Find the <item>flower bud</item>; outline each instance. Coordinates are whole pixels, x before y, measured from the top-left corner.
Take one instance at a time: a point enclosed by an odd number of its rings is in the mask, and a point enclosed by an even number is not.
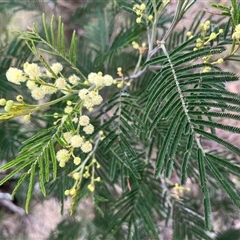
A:
[[[153,15],[149,15],[148,18],[149,21],[152,21],[153,17]]]
[[[6,99],[2,98],[0,100],[0,106],[5,106],[6,102]]]
[[[25,121],[30,121],[31,117],[29,113],[28,115],[25,115],[24,118]]]
[[[139,17],[136,19],[136,23],[140,24],[141,22],[141,17]]]
[[[146,6],[143,2],[140,6],[141,11],[142,10],[145,10],[146,8]]]
[[[18,95],[16,98],[16,99],[18,102],[22,102],[23,100],[23,96],[22,95]]]

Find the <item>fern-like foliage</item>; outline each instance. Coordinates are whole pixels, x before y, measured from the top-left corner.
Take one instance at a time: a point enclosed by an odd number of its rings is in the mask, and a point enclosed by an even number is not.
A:
[[[173,220],[174,218],[173,227],[174,230],[173,235],[173,239],[185,239],[186,237],[190,239],[203,239],[210,240],[212,239],[211,235],[207,232],[203,230],[204,228],[203,221],[203,217],[187,207],[187,203],[183,204],[177,201],[174,205],[173,210]],[[188,220],[191,219],[191,221]]]
[[[39,170],[38,173],[39,177],[38,178],[40,185],[41,190],[44,196],[46,196],[45,183],[49,181],[50,177],[56,180],[57,174],[57,163],[55,155],[55,142],[58,138],[60,144],[64,144],[58,137],[59,132],[62,131],[62,125],[57,128],[55,127],[49,128],[45,130],[40,131],[35,135],[24,142],[24,145],[20,152],[18,157],[15,158],[15,160],[8,163],[1,169],[6,170],[16,167],[14,171],[1,181],[1,184],[5,182],[17,173],[25,168],[30,169],[21,176],[13,192],[13,196],[25,178],[29,177],[29,185],[27,194],[26,205],[26,211],[28,211],[30,200],[32,195],[33,187],[35,183],[35,179],[36,165]]]
[[[233,74],[228,72],[224,72],[216,67],[213,72],[199,73],[200,69],[205,67],[205,64],[194,64],[188,65],[187,62],[192,61],[204,56],[217,54],[225,50],[221,47],[204,48],[190,54],[186,51],[196,39],[192,38],[168,54],[163,44],[163,56],[158,57],[147,62],[143,67],[147,67],[153,64],[159,64],[163,66],[161,70],[157,73],[149,84],[147,94],[146,112],[144,117],[147,130],[146,137],[150,139],[159,122],[163,121],[167,121],[169,125],[163,144],[160,148],[157,158],[155,176],[157,177],[165,171],[168,172],[170,166],[166,163],[175,157],[181,138],[183,137],[188,139],[184,155],[182,160],[181,183],[186,184],[189,161],[193,160],[191,156],[194,151],[197,151],[197,160],[198,164],[200,181],[204,195],[205,215],[205,222],[208,229],[211,229],[209,188],[208,190],[206,175],[206,168],[210,169],[217,180],[235,204],[239,207],[239,199],[238,195],[225,178],[217,169],[218,164],[222,165],[227,164],[229,169],[239,174],[239,166],[230,164],[225,160],[207,153],[202,144],[202,138],[212,140],[238,155],[240,154],[239,149],[235,146],[216,135],[216,129],[220,129],[226,131],[234,133],[240,133],[240,128],[225,124],[218,123],[218,118],[239,119],[239,95],[231,93],[224,89],[224,83],[228,81],[235,81],[239,79]],[[153,123],[149,123],[148,117],[154,115]]]
[[[29,177],[29,185],[27,193],[26,206],[26,211],[28,211],[30,201],[35,181],[35,174],[38,173],[38,179],[42,193],[46,195],[45,183],[49,181],[49,179],[56,179],[57,175],[57,164],[55,154],[55,145],[57,141],[61,145],[66,145],[58,136],[65,127],[69,130],[72,126],[67,124],[68,120],[62,122],[61,126],[51,127],[38,132],[37,134],[25,141],[19,155],[15,160],[8,163],[1,169],[6,170],[16,167],[8,176],[1,180],[1,185],[21,170],[29,169],[19,178],[17,185],[13,191],[13,196],[25,179]],[[57,37],[55,34],[55,22],[53,16],[48,30],[44,13],[42,17],[43,20],[44,36],[41,36],[36,26],[29,32],[20,36],[20,39],[27,41],[27,46],[39,59],[46,68],[55,76],[57,75],[52,70],[49,65],[38,51],[35,45],[39,42],[42,42],[47,49],[40,48],[40,51],[47,51],[51,48],[53,54],[60,56],[74,68],[76,64],[76,42],[75,33],[73,33],[68,52],[66,52],[65,45],[65,39],[64,26],[61,21],[61,18],[58,19],[57,30]],[[10,48],[12,52],[14,49],[14,43],[19,51],[22,41],[19,42],[13,42]],[[18,58],[19,66],[23,65],[25,59]],[[5,60],[5,64],[9,66],[9,61]],[[19,145],[17,141],[13,141],[13,143]],[[62,98],[68,99],[68,96]],[[7,130],[8,128],[3,128],[3,130]],[[13,147],[12,144],[7,146]],[[9,152],[5,151],[6,155]],[[82,73],[78,70],[80,74]]]
[[[68,50],[66,50],[66,43],[64,25],[62,21],[61,17],[59,17],[57,22],[57,26],[54,25],[56,24],[54,15],[52,16],[49,27],[46,22],[45,14],[42,14],[43,33],[39,30],[35,24],[32,29],[28,31],[30,32],[24,33],[20,33],[19,39],[27,40],[28,46],[31,50],[39,59],[42,63],[45,68],[48,69],[56,78],[56,74],[52,70],[43,57],[39,52],[40,51],[56,56],[59,56],[67,62],[71,66],[81,74],[81,73],[76,67],[77,43],[76,33],[77,32],[73,31],[71,39],[67,47]],[[37,51],[36,44],[38,43],[43,43],[44,48],[39,47]]]
[[[30,97],[26,89],[20,89],[14,86],[6,80],[6,77],[5,77],[7,69],[12,66],[21,67],[26,60],[32,61],[33,56],[30,50],[27,46],[24,41],[14,38],[9,45],[5,46],[1,53],[0,82],[0,93],[1,97],[6,98],[10,98],[15,99],[18,94],[22,94],[26,101],[30,101]],[[11,120],[7,122],[0,121],[0,129],[1,134],[0,145],[0,155],[2,161],[7,161],[17,156],[20,147],[23,141],[29,136],[35,133],[40,127],[38,119],[33,117],[33,121],[27,126],[21,123],[17,120]]]
[[[9,152],[14,147],[19,147],[20,143],[15,141],[7,152],[4,138],[0,142],[5,150],[3,157],[16,157],[11,161],[6,163],[0,170],[12,170],[0,183],[4,183],[20,172],[22,173],[13,192],[14,195],[23,182],[28,181],[26,208],[28,210],[35,183],[38,182],[44,196],[51,192],[64,203],[64,191],[72,186],[73,179],[69,180],[76,166],[69,164],[64,169],[59,167],[56,158],[57,150],[69,147],[70,143],[63,137],[63,133],[70,132],[76,133],[76,124],[72,121],[75,116],[81,116],[83,103],[78,97],[79,89],[88,88],[97,92],[101,91],[104,100],[101,106],[88,113],[95,129],[86,139],[93,143],[93,148],[88,154],[74,150],[76,155],[82,158],[84,167],[81,171],[81,176],[92,167],[91,181],[96,183],[95,189],[89,188],[89,177],[82,178],[73,199],[71,210],[75,209],[83,198],[91,196],[95,210],[95,217],[93,221],[76,221],[75,217],[64,220],[52,234],[51,239],[64,239],[64,228],[69,230],[79,228],[76,234],[68,235],[74,238],[79,237],[86,239],[159,239],[164,235],[164,229],[168,227],[173,229],[173,239],[211,239],[212,223],[212,209],[216,209],[214,204],[215,190],[221,187],[236,207],[240,209],[240,197],[231,178],[240,176],[240,167],[236,160],[231,161],[226,157],[230,152],[235,157],[240,155],[239,147],[220,137],[219,131],[240,134],[240,128],[222,120],[240,120],[240,95],[226,90],[225,83],[238,80],[235,74],[222,70],[219,66],[219,56],[226,53],[225,44],[233,44],[235,50],[237,42],[231,38],[233,29],[239,20],[236,1],[231,1],[234,11],[230,12],[227,8],[221,9],[231,15],[223,34],[212,40],[205,35],[204,44],[200,47],[196,47],[203,36],[198,32],[198,26],[205,13],[199,13],[199,19],[190,28],[194,36],[186,37],[186,29],[172,32],[184,14],[195,1],[178,1],[174,15],[170,17],[163,13],[169,4],[164,1],[148,1],[143,19],[152,14],[156,21],[146,20],[136,26],[135,5],[141,6],[141,1],[113,1],[97,3],[104,11],[98,10],[92,14],[95,3],[91,2],[78,8],[71,19],[72,23],[77,24],[84,22],[84,34],[77,39],[77,32],[74,31],[68,40],[65,35],[65,28],[61,18],[52,17],[49,25],[43,14],[43,29],[39,30],[36,25],[26,33],[20,33],[20,38],[26,42],[28,47],[54,78],[58,77],[45,59],[45,54],[49,54],[67,65],[66,73],[74,71],[80,77],[78,89],[73,87],[64,97],[57,94],[48,99],[44,106],[49,109],[45,117],[52,116],[54,112],[61,112],[68,100],[74,101],[74,111],[61,120],[45,122],[45,128],[24,141],[18,156],[10,156]],[[88,84],[86,75],[100,67],[113,75],[118,67],[118,76],[115,81],[118,87],[111,87],[106,90]],[[209,151],[207,143],[214,142],[228,154],[222,156],[216,151]],[[135,53],[129,50],[132,42],[141,40],[149,42],[148,48],[140,44]],[[187,182],[200,189],[202,193],[196,197]],[[231,52],[224,60],[238,57]],[[3,59],[7,70],[12,62]],[[4,127],[0,132],[6,136],[8,128]],[[157,32],[157,27],[161,27],[161,37]],[[118,17],[122,20],[120,24],[115,24]],[[18,139],[23,140],[25,136],[19,135]],[[200,200],[200,195],[203,201],[204,211]],[[121,9],[128,10],[121,14]],[[93,167],[97,160],[98,167]],[[78,20],[76,16],[82,14]],[[44,107],[37,108],[42,111]]]

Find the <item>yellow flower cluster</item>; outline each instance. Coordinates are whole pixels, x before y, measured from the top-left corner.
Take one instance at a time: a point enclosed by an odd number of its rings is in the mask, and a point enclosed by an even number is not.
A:
[[[200,27],[202,30],[202,31],[206,32],[210,27],[211,23],[208,19],[205,23],[201,23],[200,26]]]
[[[31,64],[27,62],[26,63],[25,62],[23,66],[24,70],[24,71],[28,77],[32,79],[36,79],[40,77],[41,75],[41,71],[39,66],[35,63],[31,63]]]
[[[95,87],[101,88],[105,86],[111,86],[113,84],[113,80],[112,76],[108,75],[105,75],[103,76],[102,72],[97,72],[99,73],[90,73],[88,76],[88,82],[92,85],[97,86]]]
[[[113,80],[112,76],[108,75],[104,75],[100,72],[98,73],[90,73],[88,76],[88,84],[92,85],[88,88],[90,89],[84,88],[78,91],[79,99],[78,103],[74,103],[68,99],[67,105],[64,109],[64,113],[63,115],[56,113],[52,116],[59,119],[53,123],[56,125],[60,120],[63,124],[67,120],[67,116],[69,116],[73,123],[76,124],[76,129],[73,131],[63,132],[61,137],[65,144],[64,148],[60,150],[56,153],[56,157],[59,163],[59,167],[65,167],[66,163],[73,157],[73,162],[76,166],[81,163],[81,158],[75,156],[74,151],[77,148],[81,150],[82,154],[91,152],[93,148],[93,140],[87,140],[87,135],[93,134],[94,130],[94,126],[90,122],[90,118],[86,115],[82,115],[82,107],[86,107],[90,111],[92,111],[94,106],[100,104],[103,100],[101,96],[98,92],[100,89],[106,86],[110,86],[113,84]],[[62,77],[56,79],[57,84],[56,85],[59,89],[63,89],[66,83],[66,79]],[[76,85],[79,79],[76,75],[72,75],[68,80],[72,85]],[[55,75],[57,72],[55,68]]]
[[[138,16],[136,20],[136,21],[139,25],[142,21],[142,18],[148,21],[152,21],[153,20],[153,16],[151,15],[147,15],[144,13],[146,9],[146,6],[143,2],[141,5],[137,4],[133,6],[133,10],[136,14]]]
[[[65,167],[67,163],[71,161],[76,167],[68,176],[72,177],[75,181],[74,185],[69,189],[65,190],[65,195],[71,195],[72,199],[72,205],[77,194],[80,189],[81,183],[83,178],[89,178],[91,175],[91,180],[88,186],[89,191],[93,192],[95,189],[95,181],[100,181],[100,177],[94,178],[95,172],[95,167],[100,168],[99,164],[94,157],[88,166],[89,160],[90,156],[94,154],[93,147],[94,141],[87,136],[94,132],[94,126],[91,124],[90,119],[87,115],[83,115],[80,113],[76,114],[76,112],[72,111],[67,115],[73,118],[73,123],[77,125],[75,130],[63,132],[60,137],[63,146],[64,147],[56,152],[56,158],[59,163],[59,167]],[[75,105],[70,101],[67,102],[68,108]],[[61,116],[61,121],[67,121],[66,115]],[[54,116],[55,118],[59,118],[61,114],[55,113]],[[99,133],[99,138],[100,140],[103,133]],[[76,153],[80,155],[81,156],[76,156]],[[84,161],[82,161],[82,157],[84,157]],[[78,118],[78,114],[80,115]]]
[[[140,45],[136,42],[134,40],[132,43],[133,48],[139,50],[140,55],[142,55],[148,48],[147,49],[147,44],[144,42],[143,41],[142,46],[138,46]]]
[[[182,186],[180,186],[177,182],[173,188],[173,192],[175,192],[171,195],[174,197],[179,200],[181,200],[181,196],[183,196],[183,193],[186,191],[190,191],[192,190],[188,187]]]
[[[194,49],[192,50],[197,51],[199,49],[203,48],[205,46],[211,41],[217,38],[218,35],[223,33],[223,29],[219,29],[219,31],[217,33],[213,32],[211,32],[208,36],[207,33],[210,28],[211,22],[209,20],[205,21],[205,22],[200,24],[200,26],[199,26],[202,32],[201,33],[202,37],[197,39],[196,40],[196,45]],[[189,30],[186,35],[190,38],[194,37],[193,36],[191,32]]]
[[[205,23],[201,23],[200,25],[200,29],[202,30],[201,36],[202,34],[202,38],[198,38],[196,41],[196,45],[194,49],[192,50],[197,51],[199,49],[203,48],[205,46],[211,41],[217,38],[217,36],[223,33],[223,29],[219,29],[218,33],[212,32],[209,34],[207,34],[207,33],[210,28],[211,23],[208,19]],[[191,38],[192,36],[191,32],[187,32],[187,36]]]
[[[12,118],[19,116],[25,115],[24,118],[25,121],[29,121],[30,119],[30,115],[36,108],[36,106],[34,105],[25,104],[24,101],[23,97],[22,95],[18,95],[16,98],[16,101],[10,100],[6,100],[5,98],[1,98],[0,101],[0,106],[4,107],[5,112],[1,113],[0,114],[0,120],[4,120]]]
[[[17,68],[10,67],[6,73],[6,78],[7,76],[8,81],[18,85],[20,85],[21,82],[25,82],[26,80],[26,78],[22,70],[21,70]]]
[[[5,113],[0,115],[0,119],[5,119],[16,116],[23,115],[26,121],[30,120],[30,115],[37,109],[41,109],[42,106],[50,106],[60,101],[66,100],[66,105],[63,110],[63,113],[54,113],[53,116],[56,120],[53,125],[60,123],[63,127],[60,134],[57,139],[63,148],[55,152],[57,162],[58,161],[59,167],[64,168],[70,161],[76,168],[68,175],[75,180],[73,187],[65,191],[65,195],[71,195],[73,201],[81,185],[82,178],[89,178],[91,175],[91,180],[88,186],[89,191],[93,192],[95,188],[95,182],[100,181],[99,177],[95,178],[95,168],[101,167],[94,157],[94,147],[97,143],[90,137],[94,132],[94,127],[88,116],[83,114],[83,106],[92,112],[94,106],[101,104],[103,99],[99,92],[103,87],[110,86],[114,83],[113,77],[107,74],[103,76],[102,72],[95,73],[93,72],[89,74],[86,80],[81,82],[80,78],[74,73],[67,78],[62,75],[63,66],[59,63],[55,63],[48,67],[48,69],[43,69],[35,63],[31,63],[25,62],[22,69],[10,67],[6,73],[6,77],[8,81],[18,85],[25,83],[30,92],[34,100],[41,100],[48,94],[52,94],[58,91],[68,95],[52,101],[41,105],[32,105],[24,103],[22,95],[18,95],[15,102],[12,100],[0,99],[0,106],[4,107]],[[97,136],[99,142],[105,137],[101,131]],[[79,98],[73,98],[78,94]],[[75,102],[68,100],[72,98]],[[81,89],[77,89],[78,85]]]
[[[59,164],[60,167],[64,167],[71,157],[73,157],[74,164],[78,165],[81,161],[78,161],[81,159],[74,155],[74,151],[76,148],[80,148],[83,153],[88,153],[92,151],[93,147],[91,141],[87,140],[85,135],[89,135],[93,133],[94,131],[94,127],[90,122],[89,116],[83,115],[78,118],[77,117],[78,123],[76,120],[77,126],[78,126],[75,132],[76,133],[70,132],[64,132],[62,135],[62,139],[65,143],[66,145],[64,149],[59,150],[56,154],[56,159],[58,160]],[[82,130],[84,133],[80,134],[78,133]],[[57,116],[56,113],[55,116]]]
[[[232,34],[232,38],[238,40],[239,42],[240,38],[240,24],[239,24],[237,25],[236,25],[234,33]]]
[[[204,63],[209,63],[213,65],[218,64],[220,64],[224,62],[224,59],[222,58],[220,58],[213,62],[209,62],[212,56],[210,55],[211,56],[206,56],[202,58]],[[204,66],[203,72],[209,72],[211,71],[211,67],[210,66],[206,66],[205,68]]]
[[[83,106],[87,108],[90,112],[92,111],[94,106],[101,104],[103,100],[101,96],[102,95],[99,95],[98,91],[92,90],[91,91],[87,89],[81,89],[78,94],[80,98],[83,102]]]
[[[77,167],[68,175],[75,180],[75,182],[71,189],[65,190],[65,195],[71,195],[73,203],[75,198],[75,197],[79,190],[81,185],[82,178],[89,178],[91,175],[91,181],[88,186],[89,191],[93,192],[95,189],[95,182],[101,180],[98,176],[95,180],[94,175],[95,167],[99,168],[100,166],[95,159],[88,165],[89,160],[94,153],[94,139],[91,139],[89,135],[94,134],[94,126],[92,125],[88,116],[82,114],[82,108],[84,107],[91,111],[92,111],[94,106],[99,105],[103,100],[99,92],[100,89],[106,86],[111,86],[114,81],[111,75],[104,75],[100,72],[98,73],[90,73],[88,76],[87,83],[85,80],[84,85],[91,86],[88,88],[83,88],[78,91],[79,99],[75,103],[69,100],[67,102],[63,115],[57,113],[53,114],[53,118],[58,118],[55,122],[56,125],[60,120],[63,125],[66,120],[71,118],[74,128],[74,130],[62,132],[60,137],[63,148],[57,151],[56,158],[60,167],[65,167],[68,162],[72,162]],[[78,80],[73,74],[70,81],[74,85]],[[104,138],[102,131],[98,135],[99,140]]]
[[[196,39],[196,44],[194,49],[192,50],[196,51],[199,49],[203,48],[205,46],[211,41],[217,38],[217,36],[223,33],[223,29],[219,29],[218,33],[212,32],[209,34],[208,35],[208,31],[210,28],[211,22],[208,20],[203,23],[199,24],[201,25],[199,26],[202,31],[201,33],[202,37]],[[223,63],[224,59],[223,58],[219,58],[219,59],[213,62],[210,62],[210,60],[212,56],[211,55],[209,56],[205,56],[201,59],[203,59],[203,63],[209,63],[213,65],[214,64],[219,64]],[[210,66],[206,66],[205,68],[204,66],[203,72],[207,72],[211,71],[211,67]],[[194,37],[193,36],[191,32],[189,30],[186,35],[190,38]]]
[[[82,166],[80,166],[68,175],[70,176],[76,181],[71,189],[64,190],[66,191],[64,192],[66,196],[70,195],[74,196],[77,192],[79,190],[79,186],[82,180],[82,178],[86,178],[87,180],[91,175],[91,180],[87,187],[88,187],[89,191],[93,192],[95,189],[95,182],[100,182],[101,180],[101,178],[99,177],[95,178],[95,168],[100,168],[100,166],[96,159],[94,158],[92,158],[92,160],[90,164],[84,167]],[[91,170],[91,174],[90,172]]]
[[[57,62],[57,63],[52,64],[51,67],[52,72],[51,72],[47,70],[46,73],[48,77],[53,78],[54,78],[54,74],[53,76],[52,71],[55,75],[56,77],[63,69],[63,68],[62,64],[61,64]]]
[[[79,97],[83,103],[83,106],[89,110],[87,111],[92,111],[94,107],[102,103],[103,99],[101,95],[99,95],[99,90],[106,86],[110,86],[112,85],[114,81],[112,77],[113,76],[108,75],[108,74],[103,76],[102,72],[95,73],[93,72],[88,75],[87,81],[83,82],[92,86],[88,89],[84,88],[80,90],[79,91],[78,93]],[[86,131],[91,131],[90,128],[85,128]]]
[[[129,86],[132,84],[130,82],[126,82],[124,76],[124,74],[122,72],[122,68],[120,67],[117,68],[117,73],[121,79],[120,82],[115,80],[114,79],[114,84],[116,84],[118,88],[122,88],[124,85]]]
[[[62,64],[58,63],[58,62],[51,65],[51,71],[45,69],[45,73],[41,71],[41,68],[35,63],[30,63],[26,62],[23,66],[23,70],[16,68],[10,67],[6,73],[6,77],[8,81],[18,85],[25,82],[27,87],[31,92],[32,98],[36,100],[41,100],[47,95],[55,94],[58,90],[65,94],[71,92],[71,89],[75,87],[79,82],[80,78],[73,74],[67,80],[62,76],[61,72],[63,68]],[[52,83],[52,78],[56,80]]]
[[[71,156],[69,151],[66,149],[62,149],[58,151],[56,155],[56,158],[59,162],[59,166],[61,167],[65,167],[66,162],[68,162],[68,160],[69,160]]]
[[[75,86],[76,85],[77,85],[80,80],[80,78],[78,77],[74,74],[72,75],[68,78],[68,80],[71,84]]]

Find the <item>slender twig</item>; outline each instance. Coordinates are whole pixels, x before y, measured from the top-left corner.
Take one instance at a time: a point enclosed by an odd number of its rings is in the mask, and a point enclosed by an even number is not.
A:
[[[12,201],[5,199],[0,199],[0,205],[4,206],[6,208],[12,212],[20,216],[25,216],[26,214],[25,210],[22,208],[15,205]]]

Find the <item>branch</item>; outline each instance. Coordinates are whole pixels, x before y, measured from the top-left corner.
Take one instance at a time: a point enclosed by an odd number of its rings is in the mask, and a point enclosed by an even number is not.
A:
[[[1,205],[9,210],[14,213],[20,216],[21,216],[21,217],[26,215],[26,213],[24,209],[15,205],[13,202],[7,199],[2,198],[1,200],[0,198],[0,205]]]

